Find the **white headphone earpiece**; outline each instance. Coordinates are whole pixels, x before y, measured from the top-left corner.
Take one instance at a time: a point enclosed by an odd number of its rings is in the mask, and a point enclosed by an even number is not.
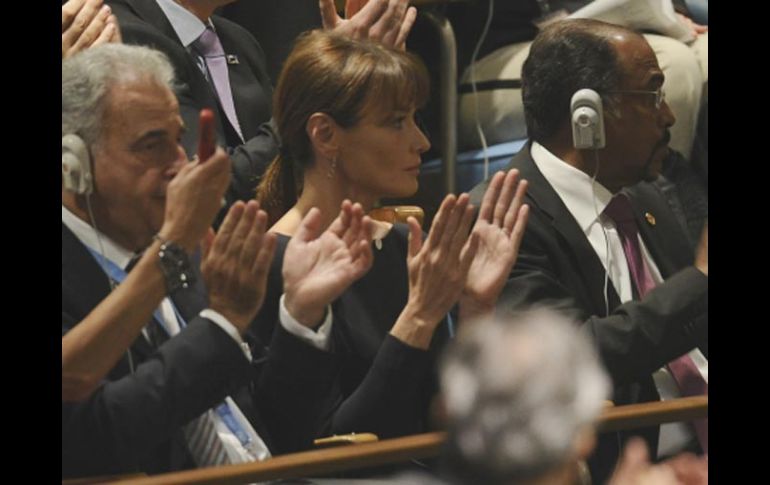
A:
[[[598,93],[590,89],[579,89],[572,97],[570,105],[571,111],[571,120],[573,136],[573,143],[576,149],[597,149],[605,147],[605,138],[603,114],[602,100]]]
[[[62,179],[65,189],[73,192],[77,194],[88,195],[92,193],[94,188],[90,157],[87,145],[81,137],[75,134],[67,134],[62,137]]]

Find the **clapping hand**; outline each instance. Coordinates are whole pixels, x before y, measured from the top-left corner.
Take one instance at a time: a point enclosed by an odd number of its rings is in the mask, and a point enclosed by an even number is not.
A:
[[[320,211],[316,208],[312,208],[301,222],[299,227],[287,246],[284,258],[283,273],[285,300],[286,308],[290,315],[300,323],[311,328],[321,323],[326,307],[337,298],[354,282],[366,273],[371,266],[373,259],[371,245],[372,221],[364,214],[360,203],[352,204],[347,200],[342,202],[340,214],[330,227],[319,236],[321,217]]]

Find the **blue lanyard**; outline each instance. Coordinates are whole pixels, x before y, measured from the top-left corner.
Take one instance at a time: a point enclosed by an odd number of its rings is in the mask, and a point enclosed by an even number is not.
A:
[[[118,285],[126,278],[127,274],[125,270],[113,262],[91,248],[86,247],[99,264],[113,283]],[[159,306],[153,313],[153,315],[167,334],[167,335],[171,336],[171,332],[167,325],[167,323],[163,317]],[[184,328],[186,326],[186,322],[178,311],[175,305],[171,301],[171,305],[179,322],[180,328]]]
[[[233,414],[226,400],[216,407],[215,410],[231,432],[238,438],[242,446],[248,449],[248,446],[252,441],[250,437],[243,428]]]
[[[454,338],[455,336],[455,327],[451,314],[451,312],[448,312],[446,316],[448,331],[448,333],[450,338]]]

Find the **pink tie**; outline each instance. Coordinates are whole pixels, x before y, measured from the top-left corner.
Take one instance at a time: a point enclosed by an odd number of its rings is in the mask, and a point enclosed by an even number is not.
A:
[[[618,194],[613,198],[603,212],[614,221],[619,233],[633,283],[639,298],[643,297],[656,286],[649,268],[643,257],[639,243],[638,230],[630,202],[624,194]],[[667,366],[678,386],[682,396],[708,395],[708,386],[689,355],[686,354],[670,362]],[[693,421],[699,442],[704,452],[708,454],[708,418]]]
[[[236,113],[230,84],[228,67],[224,50],[217,35],[209,25],[205,30],[193,44],[195,48],[204,58],[207,67],[209,82],[212,83],[220,103],[227,118],[241,139],[244,140]]]

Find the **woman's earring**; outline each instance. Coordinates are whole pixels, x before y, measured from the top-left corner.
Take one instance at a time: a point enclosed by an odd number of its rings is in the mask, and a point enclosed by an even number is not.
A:
[[[336,174],[336,170],[338,161],[337,155],[336,155],[331,159],[331,163],[329,168],[327,171],[327,178],[331,179],[335,178]]]

